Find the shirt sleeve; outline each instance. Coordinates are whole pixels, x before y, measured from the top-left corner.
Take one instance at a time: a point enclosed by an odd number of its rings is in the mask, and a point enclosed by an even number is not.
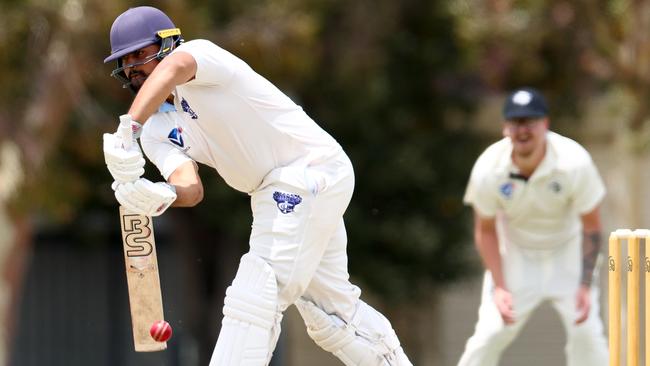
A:
[[[181,44],[174,52],[185,52],[190,54],[194,59],[197,65],[197,70],[194,79],[186,83],[189,85],[224,85],[231,79],[235,72],[237,65],[236,58],[231,54],[209,41],[205,40],[194,40]]]
[[[587,157],[586,161],[578,167],[575,173],[574,184],[574,192],[573,207],[578,213],[583,214],[590,212],[602,201],[606,193],[605,186],[597,169],[590,157]]]
[[[470,205],[481,217],[490,218],[495,217],[499,206],[497,196],[494,189],[489,188],[493,186],[490,182],[489,177],[481,167],[482,159],[479,158],[473,168],[464,196],[463,201],[466,205]]]
[[[164,179],[168,180],[169,177],[179,166],[188,161],[194,161],[182,151],[175,147],[169,142],[165,140],[157,140],[143,133],[141,140],[142,147],[144,152],[149,159],[159,170]]]

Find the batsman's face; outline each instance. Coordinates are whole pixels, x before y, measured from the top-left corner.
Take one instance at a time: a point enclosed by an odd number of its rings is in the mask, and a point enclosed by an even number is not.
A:
[[[132,87],[135,91],[139,90],[147,78],[153,71],[160,61],[154,57],[159,52],[160,46],[156,44],[154,44],[133,52],[122,57],[121,61],[124,66],[124,72],[126,76],[130,81]]]
[[[513,153],[522,156],[528,156],[538,149],[543,148],[545,139],[546,132],[548,131],[548,118],[545,117],[541,118],[522,118],[514,120],[509,120],[505,121],[504,131],[504,135],[510,137],[513,147]]]

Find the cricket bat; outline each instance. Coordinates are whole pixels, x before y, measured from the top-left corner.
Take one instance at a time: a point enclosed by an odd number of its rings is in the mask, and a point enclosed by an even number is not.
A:
[[[123,206],[119,207],[125,261],[134,344],[135,352],[149,352],[167,349],[167,343],[155,341],[150,334],[150,328],[157,321],[164,319],[163,313],[162,298],[153,229],[151,217],[142,215],[129,213]]]
[[[129,213],[124,207],[120,206],[119,210],[128,288],[135,352],[149,352],[163,350],[167,348],[166,342],[158,342],[152,338],[149,331],[152,325],[157,321],[164,320],[161,291],[152,220],[150,216]],[[128,149],[134,143],[130,117],[126,115],[121,115],[120,120],[119,132],[122,136],[124,147]]]

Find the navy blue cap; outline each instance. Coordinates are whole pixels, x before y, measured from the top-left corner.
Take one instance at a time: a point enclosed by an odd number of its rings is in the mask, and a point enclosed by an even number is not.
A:
[[[542,94],[534,88],[522,88],[514,91],[507,98],[503,107],[503,116],[505,120],[511,120],[521,118],[538,118],[548,116],[548,110],[546,102]]]

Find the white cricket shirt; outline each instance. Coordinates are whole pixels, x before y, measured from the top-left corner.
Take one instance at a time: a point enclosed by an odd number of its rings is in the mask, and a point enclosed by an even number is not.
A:
[[[525,248],[542,249],[551,249],[575,239],[581,232],[580,215],[592,211],[605,196],[605,188],[601,178],[588,152],[576,142],[553,132],[548,132],[546,153],[544,158],[531,177],[527,181],[512,175],[519,172],[511,160],[512,146],[510,138],[505,138],[489,146],[476,161],[465,193],[464,202],[470,205],[483,217],[495,217],[503,235],[501,239]]]
[[[176,111],[160,111],[152,116],[144,126],[141,138],[143,148],[147,156],[159,169],[165,180],[181,164],[191,159],[214,168],[231,187],[243,192],[250,193],[258,187],[265,175],[275,168],[297,164],[315,165],[334,156],[342,151],[340,145],[311,119],[302,109],[276,87],[249,67],[245,62],[208,40],[192,40],[181,45],[172,52],[187,52],[196,60],[197,70],[195,79],[177,87],[174,93]]]

